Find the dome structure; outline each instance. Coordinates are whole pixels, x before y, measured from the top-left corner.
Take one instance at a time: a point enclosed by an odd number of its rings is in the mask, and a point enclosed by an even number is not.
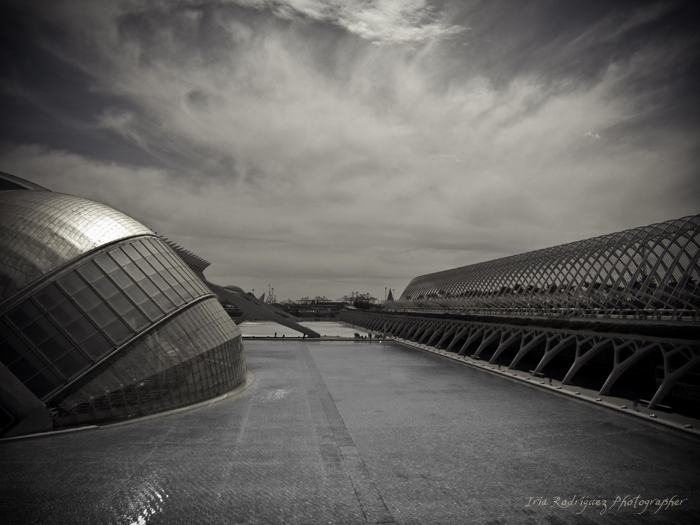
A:
[[[246,369],[240,332],[220,305],[216,296],[165,241],[139,222],[103,204],[68,195],[53,193],[30,183],[20,185],[15,178],[0,193],[0,434],[5,437],[69,426],[150,414],[211,398],[236,387],[245,380]]]
[[[46,191],[13,190],[0,192],[0,302],[50,272],[73,260],[102,246],[137,235],[154,235],[152,231],[126,215],[100,203],[68,195]]]

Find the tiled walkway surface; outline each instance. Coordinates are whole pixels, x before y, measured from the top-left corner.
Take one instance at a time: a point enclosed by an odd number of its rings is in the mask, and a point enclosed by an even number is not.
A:
[[[409,347],[375,342],[246,342],[247,361],[255,379],[252,385],[237,396],[188,411],[136,423],[43,438],[0,443],[0,523],[103,524],[198,523],[317,524],[325,523],[476,524],[567,524],[700,523],[700,448],[697,440],[673,435],[595,407],[543,392]],[[668,499],[685,500],[678,506],[639,505],[640,500]],[[581,506],[581,498],[606,500],[608,509]],[[627,496],[627,502],[639,495],[636,507],[614,502]]]

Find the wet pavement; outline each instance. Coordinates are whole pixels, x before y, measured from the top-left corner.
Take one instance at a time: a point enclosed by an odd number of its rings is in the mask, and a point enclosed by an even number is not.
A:
[[[251,523],[260,524],[383,523],[416,524],[569,524],[700,523],[700,441],[671,433],[602,409],[531,387],[397,343],[359,341],[315,342],[294,341],[246,341],[247,362],[254,377],[250,386],[237,395],[190,410],[138,422],[40,438],[0,442],[0,523],[130,524]]]

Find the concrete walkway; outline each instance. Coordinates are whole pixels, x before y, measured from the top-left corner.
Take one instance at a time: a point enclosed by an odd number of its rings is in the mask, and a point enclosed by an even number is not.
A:
[[[650,425],[490,374],[414,348],[383,342],[246,342],[247,360],[256,380],[240,394],[198,408],[140,422],[54,436],[0,443],[0,523],[110,524],[191,523],[318,524],[322,523],[485,524],[700,523],[700,451],[697,439],[657,430]],[[583,504],[590,499],[606,501],[607,511],[603,505]]]

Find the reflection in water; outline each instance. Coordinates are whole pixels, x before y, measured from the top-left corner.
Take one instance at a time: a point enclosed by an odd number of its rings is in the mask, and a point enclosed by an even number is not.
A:
[[[160,481],[155,473],[151,472],[146,479],[142,479],[141,483],[131,488],[128,493],[124,495],[124,499],[116,503],[115,509],[117,517],[117,523],[133,525],[146,525],[152,517],[163,511],[166,500],[169,496],[162,487]],[[123,504],[124,508],[120,508]]]
[[[292,329],[270,321],[246,321],[238,326],[244,337],[282,337],[283,335],[287,338],[301,338],[302,334]],[[323,336],[353,338],[355,331],[366,336],[368,332],[364,329],[339,322],[332,321],[320,322],[311,322],[305,321],[300,324],[315,331]]]

